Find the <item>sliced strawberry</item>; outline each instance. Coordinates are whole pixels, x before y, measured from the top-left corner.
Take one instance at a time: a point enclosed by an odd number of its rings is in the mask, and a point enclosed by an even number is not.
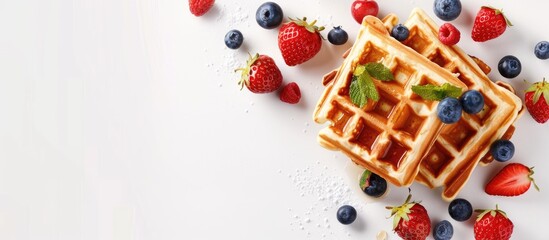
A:
[[[532,177],[533,173],[533,168],[529,168],[519,163],[512,163],[507,165],[496,174],[488,183],[485,188],[485,192],[490,195],[509,196],[516,196],[520,195],[524,193],[529,189],[532,182],[534,182],[534,186],[539,192],[539,189],[535,183]]]

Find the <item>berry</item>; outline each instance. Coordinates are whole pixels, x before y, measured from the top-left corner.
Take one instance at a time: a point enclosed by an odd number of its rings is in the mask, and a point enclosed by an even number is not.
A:
[[[460,32],[455,26],[450,23],[446,23],[440,26],[439,30],[438,37],[441,42],[446,45],[450,46],[454,45],[458,43],[460,39]]]
[[[468,90],[461,95],[459,99],[462,106],[463,111],[470,114],[475,114],[479,112],[483,109],[484,105],[484,98],[482,94],[479,91],[475,90]]]
[[[496,161],[503,162],[505,162],[509,160],[513,157],[515,149],[514,145],[511,141],[503,139],[501,139],[494,142],[493,142],[490,148],[490,152]]]
[[[407,39],[409,35],[409,29],[405,26],[402,24],[398,24],[394,26],[391,31],[391,36],[398,40],[399,41],[403,41]]]
[[[536,122],[541,123],[546,123],[549,119],[549,82],[548,84],[544,78],[543,81],[532,84],[526,91],[525,96],[525,104],[530,114]]]
[[[278,40],[278,45],[285,63],[289,66],[294,66],[306,62],[312,58],[320,51],[322,44],[322,38],[319,32],[325,28],[315,26],[316,20],[310,23],[306,23],[306,18],[294,20],[292,18],[290,22],[286,23],[279,29]]]
[[[341,223],[345,225],[351,224],[352,223],[356,220],[357,214],[357,212],[355,208],[349,205],[344,205],[339,208],[337,212],[337,220]]]
[[[447,21],[451,21],[457,18],[460,14],[462,9],[461,2],[458,0],[435,0],[434,3],[433,9],[436,16],[442,20]]]
[[[301,95],[299,86],[294,82],[292,82],[283,87],[283,88],[280,94],[280,100],[284,102],[292,104],[296,104],[300,101]]]
[[[283,17],[283,12],[281,7],[277,4],[273,2],[266,2],[262,4],[261,4],[257,10],[256,13],[256,22],[263,28],[268,29],[272,29],[277,27],[282,23]]]
[[[472,206],[469,201],[466,200],[461,198],[459,198],[451,201],[449,205],[448,210],[449,214],[454,220],[462,222],[468,220],[471,216],[473,211]]]
[[[262,55],[256,54],[255,56],[248,58],[247,64],[245,68],[236,69],[236,71],[241,71],[241,78],[239,82],[241,89],[245,86],[253,93],[267,93],[272,92],[278,89],[282,82],[283,78],[281,72],[272,58],[266,55]]]
[[[387,181],[378,175],[368,170],[365,170],[362,175],[360,181],[360,187],[363,191],[363,192],[369,196],[377,198],[380,197],[386,192],[387,188]]]
[[[506,213],[498,209],[497,204],[495,210],[485,210],[480,214],[478,216],[474,225],[474,234],[475,240],[507,240],[511,237],[513,230],[514,225],[507,217]]]
[[[377,15],[379,11],[379,7],[377,3],[373,0],[355,0],[352,4],[351,8],[351,12],[354,19],[360,24],[361,24],[364,17],[368,15],[374,16],[378,16]]]
[[[215,1],[213,0],[189,0],[189,8],[192,14],[196,16],[201,16],[208,12],[212,7],[213,6]]]
[[[431,230],[431,224],[430,219],[426,210],[420,203],[410,202],[411,196],[409,194],[403,205],[392,207],[386,207],[391,210],[391,216],[394,217],[393,222],[393,229],[397,235],[404,239],[409,240],[422,240],[426,239],[429,234]]]
[[[242,44],[244,39],[242,33],[238,30],[232,29],[234,30],[230,30],[225,36],[224,41],[226,46],[231,49],[238,49]]]
[[[444,220],[439,222],[434,226],[433,231],[433,236],[435,240],[449,240],[452,238],[453,234],[453,228],[452,224],[448,221]]]
[[[348,40],[348,35],[346,31],[341,28],[341,26],[336,26],[338,27],[334,27],[328,34],[328,41],[334,45],[341,45],[345,44]]]
[[[533,183],[535,189],[539,191],[538,187],[535,183],[533,177],[534,172],[533,167],[529,168],[519,163],[510,163],[501,169],[488,183],[485,188],[485,192],[490,195],[505,196],[517,196],[522,194],[526,192],[530,187],[531,183]]]
[[[507,27],[512,25],[508,19],[504,15],[501,10],[489,7],[483,6],[479,11],[476,16],[474,22],[471,36],[474,41],[479,42],[484,42],[488,40],[493,39],[503,34]]]
[[[437,115],[442,122],[447,124],[451,124],[457,122],[461,117],[462,111],[462,107],[458,99],[451,97],[446,97],[439,102],[437,108]]]
[[[540,41],[542,42],[537,43],[535,47],[534,52],[537,58],[544,60],[549,58],[549,42],[545,41]]]
[[[520,60],[514,56],[510,55],[506,55],[508,56],[505,56],[499,61],[498,66],[498,70],[503,77],[508,78],[512,78],[517,77],[520,73],[522,69]]]

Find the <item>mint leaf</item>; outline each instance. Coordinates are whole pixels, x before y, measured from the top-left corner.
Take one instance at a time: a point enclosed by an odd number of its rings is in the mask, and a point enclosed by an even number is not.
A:
[[[364,65],[357,65],[354,70],[353,73],[352,81],[350,85],[349,94],[352,102],[356,105],[361,108],[367,103],[368,99],[371,99],[375,101],[379,101],[380,96],[373,81],[373,77],[380,80],[385,81],[393,80],[394,78],[392,72],[386,67],[380,63],[369,63]]]
[[[364,65],[357,65],[354,71],[353,70],[353,75],[356,76],[362,75],[365,71],[366,69]]]
[[[365,93],[366,97],[366,98],[371,99],[375,101],[378,101],[379,99],[380,98],[375,85],[374,84],[373,79],[368,74],[364,74],[362,78],[365,85],[366,91]]]
[[[424,99],[434,101],[439,101],[447,97],[451,97],[458,98],[461,94],[461,88],[452,85],[448,83],[446,83],[441,86],[437,86],[432,84],[418,85],[412,86],[412,91]]]
[[[364,66],[366,70],[372,77],[382,81],[387,81],[394,80],[394,77],[390,69],[385,66],[381,63],[368,63]]]
[[[444,83],[442,86],[442,89],[446,96],[457,98],[462,95],[462,89],[453,85],[452,85],[448,83]]]
[[[435,101],[437,100],[441,100],[441,96],[438,91],[434,90],[437,86],[430,84],[426,84],[428,85],[416,85],[412,86],[412,91],[416,94],[420,96],[422,98],[426,100],[431,100]]]
[[[363,75],[358,75],[360,76],[353,76],[352,83],[351,81],[349,93],[352,102],[356,105],[361,108],[366,104],[367,100],[366,93],[367,89],[366,88],[366,84],[364,83],[364,79],[361,77],[359,77]]]

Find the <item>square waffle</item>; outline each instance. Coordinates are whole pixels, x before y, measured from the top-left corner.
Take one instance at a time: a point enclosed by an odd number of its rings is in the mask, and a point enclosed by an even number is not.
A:
[[[424,100],[412,92],[411,85],[428,84],[440,85],[447,83],[466,89],[466,85],[453,74],[391,37],[383,24],[379,19],[369,16],[364,19],[356,40],[340,68],[328,75],[335,80],[329,82],[314,112],[314,120],[318,123],[330,122],[331,124],[320,131],[318,137],[320,144],[327,148],[341,151],[348,156],[356,163],[374,172],[397,186],[407,186],[413,182],[420,168],[420,163],[435,141],[443,125],[436,115],[436,102]],[[391,70],[395,78],[395,81],[385,82],[373,80],[381,98],[376,102],[371,100],[361,109],[350,101],[349,90],[353,71],[358,64],[365,64],[370,62],[380,62]]]
[[[410,31],[409,38],[401,42],[455,75],[470,89],[474,89],[481,92],[485,100],[485,105],[482,111],[474,115],[463,113],[461,118],[457,123],[444,125],[433,146],[423,159],[416,180],[432,188],[444,186],[442,197],[447,200],[453,199],[468,180],[473,170],[481,160],[486,164],[492,160],[489,150],[491,143],[500,138],[510,138],[514,130],[514,124],[521,114],[522,104],[520,98],[515,95],[509,85],[500,82],[499,85],[491,81],[479,66],[476,61],[456,46],[448,46],[441,43],[438,39],[438,27],[434,22],[423,10],[416,8],[412,12],[409,18],[404,24]],[[385,28],[390,29],[399,22],[395,15],[391,14],[384,18]]]

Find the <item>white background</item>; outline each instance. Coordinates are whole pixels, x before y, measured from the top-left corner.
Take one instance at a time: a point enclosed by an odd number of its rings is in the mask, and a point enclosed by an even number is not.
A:
[[[295,67],[285,66],[277,46],[277,30],[264,30],[255,23],[255,11],[262,1],[218,1],[210,12],[199,18],[189,13],[187,0],[48,0],[1,0],[0,5],[0,199],[0,239],[374,239],[377,232],[386,231],[394,238],[386,205],[399,205],[407,195],[407,189],[391,187],[386,197],[379,200],[368,199],[357,188],[359,169],[340,153],[320,148],[315,135],[321,127],[312,121],[312,111],[322,91],[321,76],[341,63],[341,54],[353,44],[359,26],[350,15],[351,1],[319,0],[297,1],[279,0],[286,17],[308,17],[327,27],[323,35],[334,25],[342,25],[351,37],[345,46],[334,46],[324,41],[321,52],[309,62]],[[532,49],[538,41],[549,40],[546,15],[549,3],[542,1],[464,1],[462,14],[454,23],[462,32],[461,46],[469,53],[485,60],[493,69],[490,78],[510,82],[520,94],[527,86],[524,79],[534,82],[549,76],[549,62],[536,59]],[[483,192],[484,183],[505,164],[498,163],[477,168],[459,196],[468,199],[475,208],[493,208],[497,202],[515,224],[513,239],[544,239],[549,191],[548,159],[549,125],[537,124],[527,112],[519,121],[513,138],[517,151],[512,161],[534,166],[541,193],[532,189],[522,196],[511,198],[489,196]],[[248,52],[266,54],[274,57],[284,76],[284,82],[296,81],[304,94],[299,105],[290,105],[279,101],[276,93],[257,95],[239,89],[233,69],[244,64]],[[514,25],[499,38],[485,43],[475,43],[469,38],[473,19],[480,5],[492,5],[503,9]],[[414,199],[421,200],[431,215],[432,223],[448,218],[455,228],[454,239],[473,239],[473,218],[463,223],[452,220],[447,213],[447,203],[440,199],[440,189],[431,190],[415,183],[412,187]],[[421,7],[434,17],[431,0],[380,0],[380,17],[393,11],[405,20],[414,6]],[[507,53],[521,58],[524,70],[516,79],[503,79],[497,71],[497,61]],[[349,202],[359,210],[358,220],[350,226],[339,225],[335,217],[336,208]],[[244,47],[236,51],[224,47],[223,37],[232,27],[241,30],[245,37]]]

